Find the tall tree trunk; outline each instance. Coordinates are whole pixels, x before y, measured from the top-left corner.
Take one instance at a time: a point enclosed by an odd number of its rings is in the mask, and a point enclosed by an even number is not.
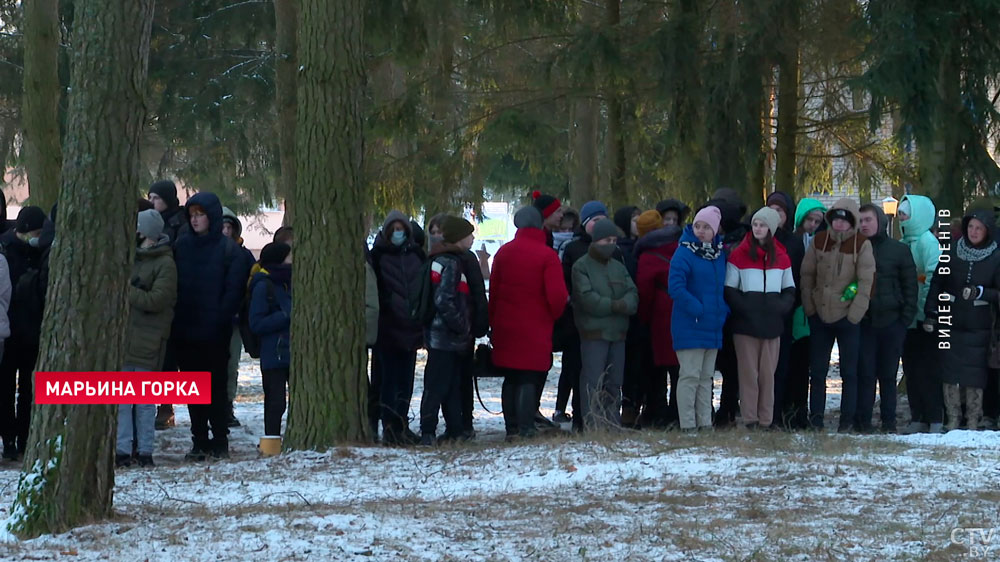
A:
[[[796,164],[796,142],[798,131],[799,82],[800,78],[799,61],[800,57],[799,24],[799,0],[785,0],[782,10],[782,26],[784,30],[779,51],[778,110],[776,142],[776,167],[775,186],[777,190],[791,194],[795,192]]]
[[[364,1],[360,0],[301,0],[299,19],[299,58],[297,150],[298,179],[296,189],[297,212],[295,281],[297,306],[292,317],[292,367],[296,375],[290,381],[291,400],[285,446],[291,449],[324,450],[337,443],[366,441],[368,434],[366,407],[367,376],[364,325],[364,285],[363,254],[365,195],[362,181],[363,139],[361,104],[364,96],[365,72],[362,38]]]
[[[24,32],[25,38],[23,96],[23,122],[26,141],[26,165],[29,183],[31,204],[48,209],[56,202],[59,192],[62,157],[59,124],[59,103],[61,91],[58,73],[59,66],[58,62],[60,43],[58,0],[24,0]]]
[[[39,371],[120,371],[128,316],[127,292],[135,229],[135,189],[139,182],[139,140],[145,118],[143,96],[145,92],[153,0],[78,0],[75,6],[74,45],[63,183],[60,193],[59,230],[70,233],[103,232],[104,236],[64,236],[52,247],[51,270],[42,329]],[[112,515],[113,464],[116,406],[35,405],[24,464],[8,529],[23,538],[59,532]]]
[[[964,209],[966,190],[963,180],[964,175],[960,165],[962,142],[959,131],[962,106],[959,60],[960,56],[955,47],[951,47],[948,53],[943,56],[940,63],[937,90],[940,97],[937,101],[933,116],[934,129],[930,138],[919,140],[917,144],[918,164],[922,186],[922,193],[933,199],[937,209],[950,209],[952,216],[961,217]]]
[[[294,198],[297,171],[295,158],[297,89],[296,84],[297,69],[296,54],[296,31],[298,12],[298,0],[274,0],[276,31],[276,99],[278,118],[276,123],[279,143],[279,160],[281,172],[278,194],[284,201],[283,225],[292,225],[294,217]]]
[[[623,115],[622,102],[618,88],[613,77],[609,75],[605,87],[608,109],[607,134],[606,138],[607,146],[606,154],[609,173],[611,196],[611,205],[615,208],[627,205],[629,200],[626,178],[626,161],[625,142],[623,128]],[[606,23],[610,33],[617,34],[617,27],[620,23],[621,0],[606,0]]]
[[[580,98],[573,101],[571,107],[570,146],[570,203],[578,209],[586,202],[595,199],[597,195],[598,157],[598,128],[600,113],[600,104],[592,98]]]

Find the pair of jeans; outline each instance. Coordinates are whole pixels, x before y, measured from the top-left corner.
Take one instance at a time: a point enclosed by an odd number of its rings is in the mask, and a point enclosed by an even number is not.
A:
[[[939,366],[938,335],[934,332],[925,332],[918,324],[917,328],[907,330],[906,338],[903,345],[902,361],[912,422],[930,423],[943,423],[943,389],[942,378]]]
[[[421,433],[425,435],[435,435],[438,422],[438,412],[442,410],[446,425],[446,434],[450,436],[459,436],[463,434],[463,426],[461,414],[460,381],[462,370],[463,354],[458,352],[430,349],[424,375],[424,386],[420,409],[420,423]]]
[[[582,419],[585,429],[595,429],[602,426],[609,427],[621,427],[622,386],[625,364],[625,341],[614,341],[581,339],[581,357],[583,366],[580,376],[580,400]]]
[[[229,404],[227,388],[228,381],[229,339],[216,342],[177,341],[175,345],[177,363],[180,370],[185,372],[196,371],[209,372],[211,377],[211,403],[207,405],[192,404],[188,406],[191,423],[192,436],[195,447],[206,452],[210,450],[221,451],[228,451],[228,438]],[[213,437],[210,441],[209,436],[210,427]]]
[[[840,373],[842,380],[841,415],[838,429],[846,429],[852,427],[855,419],[858,385],[858,364],[860,341],[860,326],[849,321],[846,317],[829,324],[822,321],[817,314],[809,318],[810,332],[810,423],[814,428],[823,428],[826,402],[826,383],[832,350],[835,340],[839,346],[840,358]]]
[[[19,339],[10,338],[4,343],[3,356],[0,360],[0,435],[6,445],[15,446],[22,453],[25,449],[30,423],[33,398],[32,378],[39,351],[38,342],[25,342]]]
[[[712,426],[713,382],[718,349],[684,349],[675,351],[680,364],[677,395],[679,420],[681,429],[706,428]]]
[[[877,383],[880,399],[881,425],[883,429],[892,430],[896,428],[896,410],[897,398],[896,393],[897,375],[904,341],[906,334],[906,327],[898,320],[887,326],[875,329],[867,320],[861,324],[861,333],[857,403],[855,424],[858,429],[871,429],[876,389]]]
[[[133,440],[136,444],[136,450],[139,455],[152,455],[154,449],[156,405],[152,404],[138,404],[134,405],[122,404],[118,408],[118,422],[116,444],[116,453],[120,455],[131,455],[133,450]],[[121,370],[130,372],[143,371],[147,369],[127,365]]]
[[[377,424],[378,419],[382,419],[383,429],[387,426],[395,430],[400,430],[409,425],[409,409],[413,391],[416,360],[416,351],[403,350],[384,346],[377,346],[373,349],[372,372],[372,385],[369,397],[369,418]]]
[[[262,383],[264,395],[264,416],[265,436],[281,436],[281,421],[286,409],[286,392],[289,375],[289,368],[262,370]]]

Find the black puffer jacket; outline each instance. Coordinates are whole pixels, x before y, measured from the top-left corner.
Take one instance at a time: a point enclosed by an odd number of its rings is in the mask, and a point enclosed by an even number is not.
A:
[[[478,258],[472,251],[466,251],[460,255],[468,283],[471,308],[471,337],[476,338],[484,337],[490,331],[488,301],[483,275]]]
[[[439,244],[432,250],[431,258],[434,262],[432,267],[431,278],[434,285],[434,299],[435,313],[430,325],[426,327],[424,335],[428,349],[465,353],[469,350],[472,340],[471,333],[472,307],[468,282],[462,257],[465,251],[451,244]]]
[[[901,322],[904,327],[908,327],[916,316],[918,291],[916,268],[909,246],[886,236],[888,220],[881,208],[875,207],[879,228],[878,234],[868,239],[872,245],[876,266],[875,280],[869,306],[864,321],[876,328],[883,328],[897,321]]]
[[[784,247],[791,262],[793,277],[796,287],[796,307],[801,301],[799,290],[800,284],[800,272],[805,253],[805,247],[801,236],[795,235],[789,228],[794,221],[796,205],[792,197],[781,191],[776,191],[768,198],[779,197],[784,201],[786,212],[786,223],[777,230],[775,237]]]
[[[944,350],[942,376],[943,382],[977,388],[985,388],[988,372],[987,361],[993,316],[991,309],[995,309],[1000,301],[1000,252],[996,248],[986,257],[978,261],[972,261],[961,258],[958,248],[959,240],[951,243],[950,262],[941,261],[933,277],[925,305],[926,317],[936,320],[940,342],[948,341],[950,348]],[[992,213],[978,210],[966,215],[962,222],[963,239],[967,239],[968,222],[974,217],[986,225],[988,238],[980,247],[990,247],[995,229],[995,220]],[[966,300],[962,299],[963,287],[983,286],[983,294],[980,299]],[[950,307],[950,312],[940,312],[938,306]],[[940,330],[950,330],[949,338],[945,338]]]
[[[376,238],[371,253],[372,265],[376,274],[379,296],[379,333],[376,345],[400,350],[413,351],[423,346],[423,329],[420,323],[411,319],[409,311],[409,295],[411,287],[418,283],[419,274],[425,259],[425,255],[421,247],[412,239],[409,220],[399,211],[392,211],[387,217],[382,230]],[[407,229],[408,239],[400,246],[393,245],[390,238],[389,226],[399,220]]]
[[[637,240],[631,233],[632,217],[638,209],[636,206],[627,206],[617,210],[614,214],[614,222],[621,232],[618,238],[617,245],[622,254],[624,264],[634,282],[636,270],[636,259],[634,255],[634,248]]]
[[[171,245],[175,244],[185,226],[188,224],[186,210],[182,207],[174,207],[160,213],[164,223],[163,233],[169,236]]]

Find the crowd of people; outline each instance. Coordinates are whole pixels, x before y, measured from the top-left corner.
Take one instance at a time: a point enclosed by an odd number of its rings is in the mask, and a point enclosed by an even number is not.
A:
[[[491,367],[503,375],[502,403],[507,439],[528,438],[563,423],[578,431],[615,428],[678,428],[686,434],[738,425],[749,429],[819,430],[826,426],[827,378],[835,342],[842,388],[837,429],[841,433],[897,432],[897,384],[901,359],[911,420],[898,431],[938,433],[959,428],[996,429],[1000,398],[993,358],[998,357],[996,314],[1000,285],[1000,257],[993,206],[971,208],[960,221],[941,221],[931,199],[911,193],[898,206],[899,236],[893,236],[882,208],[844,197],[827,209],[820,200],[773,192],[751,214],[735,190],[720,189],[694,213],[680,201],[667,199],[648,211],[626,206],[612,215],[601,201],[586,202],[578,211],[564,207],[555,197],[535,192],[532,204],[515,213],[516,236],[497,251],[491,266],[471,251],[473,226],[459,217],[432,217],[426,243],[419,225],[398,211],[388,214],[371,253],[379,300],[378,336],[373,347],[371,426],[387,445],[406,445],[472,439],[472,386],[480,359],[473,343],[488,335]],[[410,296],[419,282],[429,259],[436,312],[425,324],[413,316]],[[428,349],[418,434],[407,425],[417,349]],[[550,422],[539,411],[542,392],[556,352],[561,352],[556,410]],[[713,408],[714,373],[721,373],[721,402]],[[445,432],[436,435],[439,406],[445,418]],[[872,411],[878,394],[881,415]]]
[[[960,221],[942,221],[930,198],[909,193],[898,203],[899,241],[880,207],[845,198],[826,208],[819,200],[774,192],[751,214],[734,189],[720,189],[693,214],[686,204],[671,198],[648,210],[625,206],[611,215],[605,203],[590,200],[575,211],[540,191],[514,215],[515,237],[491,258],[483,249],[473,252],[475,226],[460,216],[436,215],[423,227],[400,211],[390,211],[365,254],[367,343],[372,352],[368,412],[372,433],[388,446],[431,445],[474,438],[474,378],[485,368],[503,376],[501,399],[507,439],[524,439],[570,424],[575,431],[623,428],[678,428],[686,434],[738,425],[751,429],[823,429],[825,424],[826,383],[835,341],[842,387],[838,432],[897,432],[897,373],[901,359],[911,415],[903,433],[996,428],[1000,407],[997,307],[1000,303],[1000,256],[994,207],[972,205]],[[124,371],[210,371],[212,404],[190,406],[192,445],[188,461],[229,457],[228,429],[241,424],[232,411],[242,347],[261,360],[265,435],[280,436],[289,375],[293,228],[281,227],[256,259],[243,245],[241,220],[212,193],[198,192],[181,207],[174,183],[156,181],[139,204]],[[19,460],[26,444],[32,401],[31,375],[37,360],[50,249],[56,230],[56,212],[26,205],[12,225],[0,224],[0,429],[4,459]],[[174,426],[172,405],[120,406],[115,464],[153,466],[154,430]],[[555,412],[551,420],[540,413],[540,402],[555,353],[562,353]],[[428,350],[416,433],[409,420],[418,349]],[[714,373],[721,372],[721,405],[713,407]],[[873,423],[876,389],[880,400],[879,428]]]

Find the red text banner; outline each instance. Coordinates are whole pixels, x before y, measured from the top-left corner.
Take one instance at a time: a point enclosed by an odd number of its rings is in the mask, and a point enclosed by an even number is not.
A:
[[[211,404],[211,376],[209,372],[149,372],[128,371],[124,372],[35,372],[35,404]]]

